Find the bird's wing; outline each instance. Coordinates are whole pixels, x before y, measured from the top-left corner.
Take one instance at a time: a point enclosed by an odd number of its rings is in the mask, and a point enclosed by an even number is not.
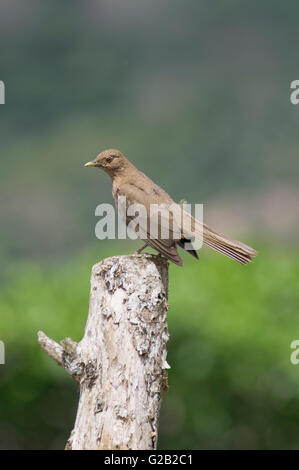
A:
[[[149,196],[142,188],[129,184],[124,184],[117,191],[118,196],[126,196],[126,209],[127,223],[134,219],[139,226],[140,238],[148,237],[176,241],[181,240],[182,235],[180,226],[173,215],[170,205],[165,203],[156,203],[154,199]]]
[[[149,197],[142,189],[132,185],[127,184],[121,186],[118,190],[118,196],[126,196],[126,222],[130,228],[133,228],[132,222],[134,222],[134,227],[137,232],[140,239],[144,240],[152,247],[171,261],[178,265],[182,266],[183,262],[177,253],[176,242],[181,239],[181,233],[180,228],[173,218],[167,205],[150,204]]]
[[[168,241],[155,239],[148,238],[144,240],[153,248],[163,255],[168,259],[174,263],[180,266],[183,266],[183,261],[180,257],[177,251],[176,245],[175,241],[174,243],[173,241],[171,245],[167,244],[167,242]]]

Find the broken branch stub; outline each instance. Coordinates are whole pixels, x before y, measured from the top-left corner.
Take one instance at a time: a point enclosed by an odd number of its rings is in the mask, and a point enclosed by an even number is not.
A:
[[[107,258],[92,267],[89,313],[83,338],[78,344],[67,338],[58,344],[40,332],[39,339],[42,349],[78,381],[80,388],[80,396],[75,424],[66,446],[67,449],[141,449],[148,450],[155,449],[157,444],[158,422],[162,391],[167,389],[167,344],[169,337],[166,319],[168,288],[168,263],[163,257],[146,254]]]

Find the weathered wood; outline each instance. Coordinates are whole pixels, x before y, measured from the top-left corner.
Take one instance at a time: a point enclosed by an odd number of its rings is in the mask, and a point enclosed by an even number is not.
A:
[[[146,254],[133,255],[108,258],[93,266],[91,280],[90,307],[84,337],[78,344],[67,338],[59,345],[40,331],[39,338],[41,347],[80,383],[80,396],[75,424],[66,446],[67,449],[156,449],[161,392],[167,388],[167,374],[166,349],[169,336],[166,322],[168,279],[168,263],[163,257]]]

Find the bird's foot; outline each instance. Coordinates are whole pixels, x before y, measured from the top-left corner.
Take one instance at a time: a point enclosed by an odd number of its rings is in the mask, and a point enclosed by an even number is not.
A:
[[[140,254],[143,250],[144,249],[149,245],[146,243],[142,246],[142,247],[137,250],[136,249],[136,254]]]

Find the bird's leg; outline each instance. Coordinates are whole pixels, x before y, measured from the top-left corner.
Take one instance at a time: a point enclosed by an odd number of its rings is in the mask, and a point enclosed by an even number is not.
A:
[[[143,250],[144,249],[148,246],[148,243],[145,243],[145,244],[135,252],[138,254],[140,254]]]

